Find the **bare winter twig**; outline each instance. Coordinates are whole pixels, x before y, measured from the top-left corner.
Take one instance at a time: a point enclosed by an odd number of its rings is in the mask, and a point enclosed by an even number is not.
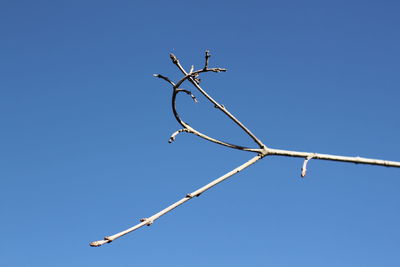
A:
[[[209,62],[210,54],[208,50],[205,53],[205,63],[203,68],[195,71],[193,64],[189,72],[184,69],[175,55],[170,54],[171,59],[184,76],[176,83],[172,82],[169,78],[160,74],[153,75],[166,81],[171,85],[173,90],[172,97],[172,111],[177,121],[183,128],[173,133],[169,140],[170,143],[174,141],[177,135],[182,132],[190,133],[198,136],[208,141],[231,148],[258,154],[248,161],[193,192],[186,195],[181,199],[155,214],[150,217],[141,219],[139,224],[111,236],[107,236],[102,240],[91,242],[90,245],[96,247],[111,242],[116,239],[140,228],[146,225],[150,227],[157,219],[193,198],[198,196],[213,187],[255,163],[266,156],[277,156],[298,157],[304,159],[301,176],[303,178],[306,174],[308,162],[312,159],[317,160],[324,160],[348,162],[359,164],[364,164],[377,165],[391,167],[400,167],[400,162],[356,157],[339,156],[333,155],[285,150],[269,148],[259,139],[241,122],[227,110],[227,108],[219,103],[214,99],[199,85],[200,81],[199,77],[201,73],[212,72],[226,72],[225,68],[209,68]],[[176,106],[177,95],[182,92],[188,94],[197,103],[196,97],[189,91],[180,87],[185,81],[189,81],[201,94],[232,121],[240,127],[258,146],[254,148],[251,148],[225,142],[211,137],[200,132],[182,120],[177,111]]]

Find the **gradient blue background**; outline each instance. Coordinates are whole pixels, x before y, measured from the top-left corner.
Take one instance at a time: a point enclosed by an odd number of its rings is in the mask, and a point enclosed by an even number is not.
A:
[[[147,227],[100,248],[90,248],[88,243],[129,227],[252,157],[252,154],[227,149],[186,134],[180,135],[172,146],[167,143],[170,134],[179,128],[170,111],[171,88],[164,81],[152,77],[152,73],[161,73],[175,79],[180,78],[179,71],[171,64],[168,54],[174,52],[186,67],[203,65],[204,49],[212,52],[211,66],[227,67],[228,73],[203,75],[203,86],[270,147],[333,154],[399,160],[400,38],[400,5],[398,1],[53,1],[1,1],[0,5],[0,254],[0,266],[268,266],[343,267],[400,266],[400,169],[319,161],[311,161],[306,179],[299,178],[302,159],[274,157],[264,159],[245,171],[160,219],[151,228]],[[250,140],[200,96],[197,106],[184,96],[179,99],[179,107],[185,119],[194,126],[214,136],[247,145],[252,145]]]

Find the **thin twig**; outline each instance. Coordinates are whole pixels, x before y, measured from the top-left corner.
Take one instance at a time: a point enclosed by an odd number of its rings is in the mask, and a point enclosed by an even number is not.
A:
[[[205,65],[203,69],[203,70],[207,70],[208,68],[209,59],[211,56],[208,49],[207,51],[206,49],[205,54]]]
[[[153,74],[154,77],[157,77],[162,79],[166,81],[172,85],[173,86],[175,86],[175,83],[174,83],[167,77],[160,74]]]
[[[178,91],[184,92],[190,96],[191,96],[191,97],[195,103],[199,103],[198,102],[197,98],[193,95],[191,91],[184,89],[177,89],[176,92],[180,92]]]
[[[101,246],[106,243],[109,243],[120,237],[125,235],[142,227],[146,225],[150,226],[157,219],[193,198],[199,196],[206,191],[248,167],[252,165],[262,158],[262,155],[257,155],[245,163],[239,166],[231,171],[216,179],[202,187],[188,194],[183,198],[150,217],[141,219],[141,223],[138,224],[132,227],[113,235],[105,237],[103,240],[95,241],[90,243],[90,246],[95,247]]]
[[[181,129],[174,132],[170,137],[168,142],[171,143],[174,141],[175,141],[176,136],[180,133],[183,132],[187,132],[189,131],[185,128],[183,129]]]

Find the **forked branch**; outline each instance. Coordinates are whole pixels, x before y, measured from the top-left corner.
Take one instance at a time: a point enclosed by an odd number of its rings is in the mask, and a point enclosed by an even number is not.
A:
[[[206,191],[255,163],[266,156],[283,156],[304,158],[302,169],[301,177],[306,176],[307,165],[310,160],[324,160],[348,162],[359,164],[363,164],[378,165],[390,167],[400,167],[400,162],[356,157],[339,156],[326,154],[293,151],[269,148],[259,139],[240,121],[228,111],[226,107],[220,104],[207,93],[200,85],[200,74],[208,72],[226,72],[225,68],[209,68],[209,63],[210,53],[206,50],[204,67],[198,70],[194,70],[194,66],[192,66],[189,72],[184,69],[175,55],[169,54],[172,61],[184,75],[176,84],[167,77],[160,74],[155,74],[154,76],[164,80],[172,86],[172,109],[174,116],[178,122],[183,128],[173,133],[168,142],[173,142],[179,133],[184,132],[193,134],[211,142],[234,149],[256,153],[257,155],[252,158],[248,161],[204,186],[186,195],[181,199],[155,214],[150,217],[141,219],[139,224],[113,235],[106,237],[102,240],[91,242],[90,246],[96,247],[111,242],[116,239],[140,228],[146,225],[150,227],[157,219],[193,198],[199,196]],[[193,128],[180,117],[177,111],[176,105],[177,95],[182,92],[188,94],[196,102],[198,101],[191,91],[179,87],[187,80],[210,102],[243,130],[255,143],[257,147],[251,148],[226,142],[209,136]]]

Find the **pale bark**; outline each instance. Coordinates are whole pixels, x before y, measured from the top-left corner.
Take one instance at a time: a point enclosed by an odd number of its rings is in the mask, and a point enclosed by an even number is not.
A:
[[[200,85],[199,74],[207,72],[226,72],[225,68],[208,68],[210,55],[206,50],[205,57],[205,63],[203,68],[195,71],[193,65],[188,73],[184,69],[175,55],[169,54],[172,61],[185,76],[176,83],[172,82],[169,78],[160,74],[153,75],[164,80],[170,84],[173,88],[172,99],[172,110],[175,117],[178,122],[183,128],[173,133],[168,142],[173,142],[178,134],[184,132],[193,134],[211,142],[231,148],[256,153],[258,154],[248,161],[234,169],[193,192],[188,194],[183,198],[150,217],[141,219],[139,224],[113,235],[106,237],[102,240],[91,242],[90,245],[96,247],[111,242],[116,239],[140,228],[146,225],[150,226],[157,219],[193,198],[198,196],[213,187],[255,163],[266,156],[283,156],[304,158],[304,162],[302,168],[301,177],[306,176],[307,165],[310,160],[324,160],[348,162],[352,163],[376,165],[391,167],[400,167],[400,162],[366,158],[342,156],[285,150],[269,148],[259,139],[241,122],[227,110],[224,106],[220,104],[207,93]],[[196,97],[188,90],[179,87],[187,80],[218,109],[222,112],[237,125],[257,144],[257,148],[251,148],[225,142],[211,137],[205,134],[200,132],[182,120],[177,111],[176,106],[176,95],[182,92],[188,94],[197,103]]]
[[[257,155],[245,163],[241,165],[229,172],[218,178],[214,180],[208,184],[198,189],[193,192],[188,194],[183,198],[172,204],[159,212],[155,214],[150,217],[141,219],[141,223],[134,226],[111,236],[105,237],[104,240],[96,241],[90,243],[90,246],[100,246],[106,243],[112,242],[114,240],[120,237],[138,229],[146,225],[150,226],[156,220],[162,216],[188,201],[194,197],[198,197],[203,193],[213,187],[250,166],[263,157],[261,155]]]

